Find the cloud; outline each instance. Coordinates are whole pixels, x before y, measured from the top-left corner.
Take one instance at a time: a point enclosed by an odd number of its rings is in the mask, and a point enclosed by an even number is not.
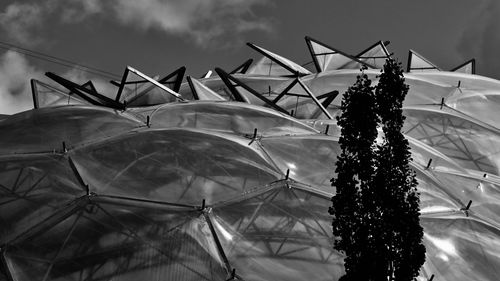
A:
[[[255,31],[271,31],[271,20],[257,17],[253,11],[255,7],[267,5],[265,0],[115,0],[101,1],[97,0],[50,0],[41,2],[23,3],[16,2],[7,6],[4,12],[0,14],[0,21],[2,28],[10,38],[26,45],[35,45],[43,41],[35,35],[51,19],[64,24],[80,23],[93,17],[104,17],[125,26],[141,30],[156,30],[171,35],[185,36],[200,46],[221,45],[216,43],[223,37],[239,35],[246,32]]]
[[[500,23],[497,18],[500,18],[500,1],[494,0],[485,1],[474,17],[471,17],[475,20],[470,22],[469,26],[465,29],[457,46],[457,49],[459,53],[465,56],[469,56],[472,54],[476,59],[479,70],[481,74],[492,77],[500,78],[500,63],[495,59],[498,55],[500,48]]]
[[[25,4],[13,3],[7,7],[3,13],[0,13],[0,24],[7,34],[10,37],[16,41],[25,45],[37,45],[42,40],[32,34],[39,29],[45,13],[45,8],[37,4]]]
[[[0,56],[0,114],[11,114],[33,108],[29,78],[34,78],[38,79],[43,77],[43,73],[29,64],[25,57],[13,51],[8,51]]]
[[[0,114],[12,114],[31,109],[33,108],[32,94],[31,93],[30,79],[35,79],[43,81],[49,84],[55,84],[56,88],[64,89],[63,87],[53,83],[45,76],[43,72],[34,66],[30,65],[29,61],[22,55],[14,51],[10,50],[0,55]],[[98,77],[91,76],[87,73],[79,69],[74,68],[60,75],[63,77],[76,83],[82,84],[90,80],[92,81],[99,92],[112,97],[116,94],[116,88],[105,80]]]
[[[176,0],[172,1],[150,0],[141,1],[129,0],[115,1],[114,10],[118,18],[122,23],[137,26],[143,29],[157,29],[169,33],[189,35],[194,41],[200,45],[210,44],[219,37],[229,34],[235,34],[255,30],[271,31],[269,20],[259,19],[252,13],[252,7],[266,4],[261,0],[248,0],[244,1],[238,0]]]

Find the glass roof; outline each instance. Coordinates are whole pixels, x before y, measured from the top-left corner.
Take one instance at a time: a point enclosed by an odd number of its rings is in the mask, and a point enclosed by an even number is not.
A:
[[[247,280],[329,280],[333,277],[343,275],[343,256],[332,248],[331,219],[326,210],[329,200],[311,193],[287,187],[278,187],[267,192],[237,203],[214,207],[212,213],[215,229],[223,248],[228,250],[226,254],[232,265]]]
[[[157,108],[150,113],[151,119],[151,126],[154,128],[167,128],[171,127],[194,128],[234,133],[244,135],[251,135],[256,128],[259,135],[266,135],[281,134],[281,132],[286,132],[290,134],[310,134],[317,133],[317,131],[293,118],[273,110],[253,105],[235,102],[205,102],[200,101],[186,104],[168,104]]]
[[[59,152],[81,144],[105,138],[129,131],[130,130],[144,125],[138,120],[131,115],[103,107],[87,106],[61,106],[59,107],[51,107],[38,109],[24,112],[13,115],[6,119],[0,120],[0,131],[5,132],[0,135],[0,155],[5,154],[21,153],[44,152]]]
[[[334,250],[330,216],[328,212],[335,189],[329,182],[334,175],[340,129],[335,120],[343,94],[360,73],[358,67],[365,62],[380,67],[383,56],[389,55],[383,42],[378,42],[356,56],[350,56],[311,39],[309,43],[322,72],[312,74],[284,57],[253,45],[265,58],[251,67],[231,74],[233,84],[226,85],[219,75],[197,79],[190,77],[182,84],[185,68],[180,68],[166,76],[150,77],[128,66],[122,81],[113,83],[122,93],[113,99],[97,96],[91,83],[75,83],[52,74],[48,75],[70,90],[66,91],[40,81],[33,81],[34,109],[10,116],[0,116],[0,280],[115,280],[337,280],[344,274],[343,255]],[[409,142],[413,159],[410,164],[417,175],[426,258],[418,280],[470,280],[498,280],[500,264],[500,114],[500,81],[472,74],[473,62],[469,61],[452,71],[415,71],[435,66],[413,52],[410,59],[412,72],[403,74],[410,89],[404,104],[405,124],[403,130]],[[366,73],[375,85],[381,70],[367,69]],[[230,88],[235,82],[240,98],[238,103]],[[70,94],[72,88],[83,96]]]
[[[47,154],[45,155],[21,155],[4,157],[0,157],[0,226],[0,243],[5,240],[16,236],[38,223],[50,215],[66,203],[80,196],[86,195],[86,190],[79,184],[77,179],[70,167],[67,158],[60,155]]]
[[[281,172],[267,161],[263,152],[248,145],[250,140],[200,131],[171,129],[152,129],[129,133],[106,141],[71,151],[70,154],[83,178],[89,185],[91,190],[99,194],[115,195],[191,205],[198,205],[205,199],[208,204],[226,200],[252,189],[263,186],[281,178]]]
[[[4,258],[13,278],[20,281],[45,280],[153,280],[159,277],[169,280],[224,280],[227,275],[225,265],[216,246],[204,216],[198,212],[188,210],[184,211],[133,206],[132,202],[109,203],[96,201],[98,202],[78,202],[80,205],[69,211],[67,216],[46,224],[43,230],[36,233],[29,233],[11,242],[4,252]]]

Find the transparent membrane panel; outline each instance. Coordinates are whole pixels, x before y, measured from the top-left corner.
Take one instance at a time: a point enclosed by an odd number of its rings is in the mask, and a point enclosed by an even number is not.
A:
[[[409,72],[431,72],[440,71],[440,69],[428,60],[422,56],[418,54],[412,50],[410,50],[409,55],[409,66],[408,66],[410,70]]]
[[[462,213],[456,216],[446,216],[438,218],[421,218],[421,223],[424,228],[424,243],[426,247],[426,261],[421,271],[421,276],[427,278],[434,274],[435,276],[434,280],[487,280],[492,281],[497,280],[500,275],[500,234],[500,230],[471,216],[466,218]]]
[[[451,199],[458,203],[457,210],[464,208],[471,202],[468,212],[490,224],[500,227],[500,219],[498,215],[500,212],[500,186],[496,179],[491,179],[495,176],[481,175],[474,175],[465,173],[456,173],[432,171],[433,176],[439,180],[440,184],[440,189],[444,191],[448,196]]]
[[[362,73],[358,70],[336,70],[323,72],[318,74],[314,75],[307,76],[301,79],[305,85],[309,88],[314,95],[318,96],[336,90],[340,93],[337,97],[333,100],[332,105],[340,106],[342,97],[349,87],[353,85],[356,81],[356,77]],[[376,81],[376,76],[381,73],[377,70],[365,70],[365,74],[372,80],[372,84],[375,85]]]
[[[466,169],[461,166],[454,160],[428,145],[423,142],[409,136],[405,134],[405,137],[409,142],[412,160],[413,165],[421,169],[438,169],[441,171],[450,171],[466,173]]]
[[[373,66],[374,66],[379,69],[383,69],[383,67],[386,62],[386,61],[390,56],[383,42],[380,41],[374,45],[370,48],[356,56],[358,59]]]
[[[35,87],[34,98],[36,103],[36,107],[39,108],[55,106],[66,105],[85,105],[89,103],[80,98],[76,94],[59,89],[52,86],[36,80],[31,83]]]
[[[464,206],[459,198],[450,194],[443,182],[442,182],[431,173],[426,171],[416,170],[416,176],[418,183],[417,190],[420,195],[420,213],[423,215],[447,214],[456,212]]]
[[[62,151],[64,146],[68,149],[81,144],[105,138],[129,131],[143,125],[127,114],[123,114],[118,111],[102,107],[80,106],[61,106],[63,107],[44,108],[28,111],[13,115],[7,119],[0,121],[0,131],[5,132],[0,135],[0,154],[28,153],[35,152]]]
[[[66,157],[59,155],[21,155],[12,157],[0,157],[0,244],[18,235],[46,218],[57,209],[76,198],[85,194],[87,192],[79,184],[73,172],[70,168]]]
[[[335,164],[337,159],[337,155],[341,153],[337,138],[319,135],[314,136],[292,137],[282,136],[284,137],[275,137],[263,138],[260,143],[262,147],[284,173],[289,169],[289,177],[294,180],[312,186],[312,188],[320,190],[328,194],[333,195],[335,191],[330,182],[331,178],[335,176]]]
[[[446,100],[446,104],[452,108],[464,113],[490,125],[500,129],[500,115],[496,113],[500,112],[500,90],[465,90],[457,91],[457,93]]]
[[[337,125],[337,120],[336,122],[335,116],[337,116],[337,112],[332,109],[331,107],[327,108],[327,109],[334,118],[335,119],[306,119],[300,120],[304,123],[312,127],[317,130],[321,133],[337,138],[340,137],[341,132],[341,128]]]
[[[272,60],[267,57],[263,57],[259,60],[256,63],[250,67],[247,73],[253,75],[257,75],[278,76],[283,76],[292,75],[293,73],[289,70],[283,67],[283,66]]]
[[[147,106],[166,103],[174,102],[178,100],[177,98],[139,75],[129,70],[127,74],[120,97],[119,101],[126,104],[128,106]],[[166,80],[158,75],[151,78],[157,81],[161,84],[171,89],[177,76],[172,77]],[[192,99],[193,97],[190,91],[184,92],[183,98]]]
[[[410,87],[403,106],[425,104],[440,104],[442,98],[446,98],[455,92],[457,86],[430,80],[409,74],[405,74],[405,81]],[[302,80],[316,96],[330,92],[334,90],[338,90],[340,94],[331,104],[340,106],[342,96],[347,90],[351,86],[356,82],[356,77],[362,73],[358,70],[335,70],[320,73],[315,75],[310,75],[300,79]],[[369,70],[363,71],[372,81],[372,86],[375,86],[378,82],[377,76],[380,75],[380,70]]]
[[[97,199],[88,200],[68,215],[43,227],[36,235],[24,237],[6,245],[5,256],[10,273],[16,281],[55,280],[115,280],[120,281],[147,280],[226,280],[227,273],[207,223],[200,212],[176,209],[172,210],[161,206],[134,206],[133,202],[127,201],[107,203]]]
[[[493,129],[480,125],[465,117],[453,112],[449,112],[433,108],[423,108],[408,108],[404,110],[406,118],[403,130],[404,133],[434,148],[453,160],[461,166],[468,169],[472,169],[498,175],[499,171],[500,133]]]
[[[343,264],[343,256],[333,249],[333,239],[331,231],[331,218],[327,212],[330,200],[310,192],[292,188],[279,187],[248,199],[219,206],[214,206],[211,215],[212,220],[218,237],[232,266],[243,279],[251,281],[260,280],[336,280],[344,273]]]
[[[315,59],[319,67],[322,72],[327,71],[341,69],[350,69],[355,68],[359,69],[362,65],[355,61],[351,58],[329,47],[314,41],[308,41],[312,50]]]
[[[291,78],[286,77],[272,76],[240,74],[232,74],[232,76],[236,78],[254,90],[268,97],[269,93],[274,94],[276,88],[281,84]],[[198,80],[212,90],[227,100],[232,100],[231,96],[232,96],[225,84],[217,75],[209,78],[202,78]],[[252,102],[252,104],[263,105],[262,101],[256,98],[251,94],[244,91],[239,92]],[[187,93],[191,93],[191,89],[187,83],[182,83],[179,93],[183,96],[187,95]]]
[[[196,94],[198,100],[213,100],[220,101],[220,100],[224,101],[226,99],[216,93],[209,88],[204,85],[203,83],[198,80],[194,78],[190,77],[191,85],[193,94]]]
[[[135,132],[98,144],[79,149],[71,152],[72,157],[84,180],[90,185],[91,189],[99,194],[117,195],[176,203],[200,205],[204,198],[208,204],[225,200],[255,188],[260,188],[282,177],[273,165],[269,163],[262,152],[248,145],[249,139],[215,135],[207,132],[174,129],[166,130],[148,130]]]
[[[249,44],[249,46],[255,49],[264,55],[264,57],[255,63],[248,69],[247,74],[257,74],[274,76],[296,74],[294,73],[307,74],[311,74],[311,72],[301,66],[290,60],[279,55],[252,44]],[[282,73],[285,69],[287,73]]]
[[[302,123],[297,120],[273,110],[241,103],[233,102],[201,102],[196,102],[166,105],[155,110],[151,117],[151,126],[161,128],[177,127],[188,128],[194,128],[227,132],[246,135],[252,135],[255,128],[261,134],[268,135],[282,132],[290,134],[313,134],[318,132],[314,129]]]
[[[500,81],[495,79],[490,78],[478,75],[472,75],[453,72],[441,71],[439,72],[432,72],[410,73],[406,73],[405,76],[409,77],[413,77],[419,79],[424,79],[430,82],[441,84],[445,84],[456,87],[458,86],[460,80],[460,88],[464,89],[477,90],[493,90],[497,91],[500,90]]]
[[[277,104],[278,105],[290,113],[294,117],[298,119],[304,119],[321,118],[326,119],[326,117],[318,106],[309,96],[288,95],[281,98]]]

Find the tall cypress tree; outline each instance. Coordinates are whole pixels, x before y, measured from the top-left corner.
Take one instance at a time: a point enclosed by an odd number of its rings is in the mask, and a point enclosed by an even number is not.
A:
[[[374,181],[374,188],[377,192],[377,200],[381,208],[382,235],[381,240],[387,249],[387,254],[389,262],[386,266],[390,280],[414,280],[418,275],[419,270],[425,261],[425,247],[422,243],[423,230],[419,222],[419,194],[416,189],[417,183],[415,172],[410,167],[411,155],[408,142],[401,131],[405,119],[402,108],[404,99],[410,88],[406,85],[400,63],[390,58],[385,64],[376,89],[376,105],[384,137],[377,150],[377,170]]]
[[[340,280],[344,281],[359,280],[385,281],[389,280],[408,281],[415,279],[425,259],[425,248],[422,243],[423,230],[419,223],[419,195],[416,189],[417,183],[415,176],[409,165],[411,158],[408,142],[401,132],[404,120],[402,105],[409,88],[405,83],[400,64],[389,58],[385,65],[376,87],[371,87],[371,82],[365,74],[358,76],[355,84],[348,89],[343,98],[341,106],[341,115],[336,118],[341,129],[341,136],[339,142],[342,151],[338,158],[336,166],[337,177],[332,179],[332,185],[336,187],[336,194],[332,199],[332,207],[328,210],[333,216],[333,233],[336,238],[335,249],[344,252],[346,256],[344,263],[346,273]],[[381,144],[376,145],[377,127],[380,123],[383,134],[383,140]]]
[[[344,262],[346,274],[340,280],[363,280],[362,276],[369,270],[366,266],[371,258],[371,251],[367,250],[370,244],[370,225],[373,219],[372,213],[363,196],[365,190],[370,189],[375,168],[375,140],[377,136],[377,128],[378,118],[375,111],[375,99],[371,82],[367,75],[363,73],[357,77],[356,83],[347,90],[343,97],[341,105],[341,115],[337,117],[338,124],[341,128],[341,135],[339,142],[342,151],[338,158],[336,166],[337,177],[331,180],[336,189],[336,194],[332,199],[332,207],[328,210],[334,217],[332,224],[334,236],[338,238],[335,242],[335,248],[347,254]]]

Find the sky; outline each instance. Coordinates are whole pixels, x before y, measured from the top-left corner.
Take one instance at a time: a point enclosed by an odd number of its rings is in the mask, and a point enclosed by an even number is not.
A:
[[[117,91],[108,82],[109,78],[82,71],[76,67],[66,67],[21,54],[7,47],[6,43],[106,71],[120,77],[127,64],[151,76],[167,74],[181,66],[187,66],[187,74],[196,77],[215,67],[231,70],[250,57],[256,59],[261,56],[244,43],[251,42],[290,59],[300,64],[312,61],[303,38],[308,35],[353,56],[380,39],[392,41],[388,48],[405,66],[409,49],[413,49],[443,69],[450,69],[471,58],[476,58],[477,74],[500,79],[500,61],[496,59],[500,44],[500,0],[318,0],[314,1],[286,0],[46,0],[8,1],[4,0],[0,2],[0,114],[10,114],[32,108],[29,78],[47,81],[43,74],[49,70],[80,83],[91,79],[102,92]]]

